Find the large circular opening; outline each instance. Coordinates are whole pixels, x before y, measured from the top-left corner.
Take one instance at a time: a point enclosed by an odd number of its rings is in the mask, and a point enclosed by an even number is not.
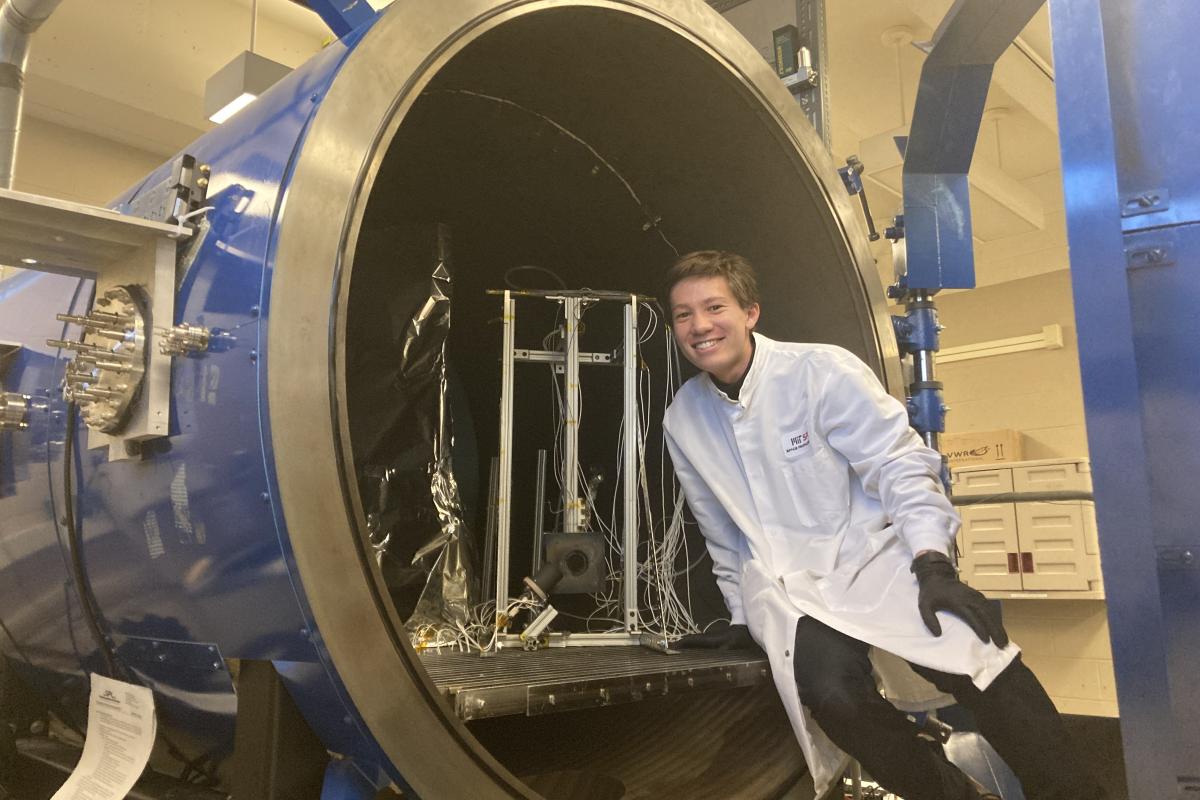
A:
[[[365,521],[362,540],[400,620],[431,613],[448,604],[475,604],[485,598],[492,457],[499,452],[502,328],[498,290],[604,289],[652,297],[675,254],[711,247],[741,252],[758,267],[762,296],[762,332],[776,339],[836,342],[878,366],[881,359],[871,299],[860,263],[834,203],[805,152],[744,76],[679,31],[643,16],[592,6],[558,6],[518,16],[480,35],[443,66],[421,92],[384,149],[359,228],[344,316],[345,399],[354,473]],[[579,682],[599,681],[602,707],[534,714],[527,708],[496,715],[475,714],[454,699],[454,671],[436,645],[414,655],[463,721],[465,747],[480,747],[543,797],[560,798],[803,796],[804,764],[761,660],[743,659],[763,677],[734,689],[633,694],[618,704],[604,694],[605,652],[616,648],[573,648]],[[535,548],[537,450],[553,453],[562,436],[552,363],[515,387],[510,594],[517,596]],[[623,423],[619,370],[596,367],[580,378],[584,411],[578,442],[579,463],[596,467],[597,507],[618,504],[615,461]],[[660,310],[647,305],[640,359],[650,387],[642,398],[646,474],[670,474],[660,444],[671,352]],[[678,574],[701,628],[725,613],[694,529]],[[562,306],[543,298],[520,306],[518,329],[552,351]],[[580,349],[619,356],[620,316],[597,309],[580,335]],[[594,596],[562,597],[564,631],[593,632]],[[513,667],[510,688],[532,698],[540,683]],[[430,487],[441,457],[454,486],[448,506],[445,485]],[[668,489],[649,490],[647,505],[669,506]],[[642,521],[648,539],[664,521],[648,511]],[[457,536],[463,549],[447,564],[445,542]],[[566,571],[585,571],[587,558],[579,552]],[[513,653],[536,662],[543,652]]]

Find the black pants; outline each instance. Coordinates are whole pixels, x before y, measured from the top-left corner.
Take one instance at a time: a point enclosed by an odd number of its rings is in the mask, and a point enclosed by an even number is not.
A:
[[[831,740],[851,756],[884,788],[908,800],[973,800],[977,795],[962,772],[947,760],[940,746],[918,737],[918,727],[880,695],[874,681],[866,644],[841,633],[812,618],[804,616],[797,625],[794,664],[800,699]],[[1059,715],[1037,679],[1018,657],[983,691],[978,690],[968,676],[944,673],[913,665],[914,670],[974,714],[982,734],[1019,777],[1028,800],[1089,800],[1105,796],[1083,772]]]

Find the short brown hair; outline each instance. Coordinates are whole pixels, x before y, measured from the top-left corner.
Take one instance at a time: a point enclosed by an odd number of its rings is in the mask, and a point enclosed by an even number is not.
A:
[[[754,269],[747,259],[733,252],[714,250],[703,250],[689,253],[677,258],[668,271],[665,280],[663,295],[666,305],[670,305],[670,293],[676,284],[686,279],[696,277],[721,277],[726,280],[734,298],[744,310],[759,302],[759,296]]]

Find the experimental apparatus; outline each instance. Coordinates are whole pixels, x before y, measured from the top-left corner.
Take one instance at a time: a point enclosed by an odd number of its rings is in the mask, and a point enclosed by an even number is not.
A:
[[[391,783],[413,797],[576,797],[600,787],[614,796],[804,796],[804,770],[760,660],[678,660],[641,646],[553,647],[582,635],[561,612],[528,653],[514,628],[485,666],[521,659],[472,685],[425,619],[479,621],[478,600],[492,600],[490,618],[472,639],[493,635],[497,610],[525,592],[523,565],[538,576],[532,533],[583,534],[589,475],[563,493],[561,532],[533,522],[534,499],[520,504],[507,558],[484,570],[491,454],[511,453],[517,489],[541,488],[536,452],[555,443],[525,442],[524,414],[550,420],[544,404],[527,408],[514,381],[512,427],[502,423],[504,329],[494,290],[517,265],[551,265],[567,287],[616,286],[633,313],[623,335],[640,334],[641,298],[658,292],[655,270],[678,253],[714,244],[745,254],[759,267],[769,336],[840,344],[863,358],[895,396],[905,396],[898,344],[859,214],[821,139],[763,58],[701,0],[469,0],[446,4],[395,3],[385,14],[344,22],[338,41],[102,210],[0,190],[0,257],[39,265],[0,285],[0,520],[0,616],[8,668],[40,703],[28,722],[45,723],[45,708],[74,725],[86,706],[88,673],[117,675],[155,689],[164,747],[152,763],[161,773],[182,776],[187,797],[276,796],[297,785],[362,798]],[[629,523],[618,486],[651,462],[662,398],[623,412],[628,430],[579,428],[579,453],[623,447],[620,463],[594,492],[621,507],[618,538],[642,528],[639,552],[647,556],[678,513],[668,492],[652,497],[663,511]],[[654,560],[616,561],[614,640],[665,630],[628,575]],[[1162,544],[1173,598],[1195,598],[1186,535]],[[1084,80],[1069,66],[1083,59],[1066,22],[1056,32],[1061,76]],[[509,290],[554,293],[508,301],[551,309],[574,294],[543,285]],[[694,586],[698,627],[722,615]],[[916,253],[912,210],[905,216],[909,265],[939,246]],[[1102,530],[1105,460],[1093,443]],[[580,349],[580,372],[627,370],[632,363],[585,364]],[[640,347],[653,375],[667,375],[666,359]],[[926,385],[920,408],[936,418],[936,386]],[[580,474],[547,455],[568,486]],[[1061,0],[1071,10],[1099,8],[1096,0]],[[1117,571],[1106,580],[1112,598],[1123,584]],[[586,651],[590,672],[571,672]],[[488,579],[488,597],[466,587]],[[574,601],[547,595],[558,612]]]
[[[756,261],[774,336],[836,342],[858,353],[898,392],[892,335],[861,222],[824,147],[768,64],[703,2],[504,3],[478,0],[445,5],[400,4],[344,37],[115,202],[116,213],[4,194],[6,231],[44,267],[5,284],[5,390],[31,399],[15,405],[29,428],[3,434],[11,456],[0,499],[7,525],[0,607],[13,673],[77,717],[86,698],[86,672],[121,674],[156,689],[160,729],[190,766],[163,752],[159,769],[238,793],[260,763],[282,763],[292,749],[312,755],[274,772],[278,780],[327,780],[371,791],[392,782],[414,796],[569,796],[598,781],[669,798],[723,786],[764,798],[803,781],[805,771],[761,661],[752,656],[681,659],[638,646],[507,648],[475,664],[566,660],[552,676],[506,671],[496,684],[463,688],[449,652],[413,648],[410,621],[424,595],[468,616],[477,596],[456,595],[460,565],[479,579],[490,458],[498,449],[502,333],[495,290],[514,265],[552,266],[568,287],[603,286],[643,297],[658,292],[657,264],[718,239]],[[147,387],[161,387],[130,400],[129,428],[108,434],[77,420],[69,449],[61,386],[68,354],[45,341],[78,342],[81,322],[110,288],[141,286]],[[294,704],[313,735],[302,745],[249,722],[271,697]],[[612,386],[594,422],[621,416],[619,366],[581,366],[585,385]],[[586,470],[592,450],[616,451],[618,430],[584,425],[579,444]],[[514,452],[517,489],[532,489],[537,449],[554,449],[549,441]],[[532,553],[517,536],[507,596],[519,598]],[[722,740],[746,754],[716,775],[706,772],[711,744]],[[695,580],[696,623],[704,626],[726,612]],[[554,633],[568,632],[572,599],[552,597]],[[640,436],[655,442],[663,398],[652,398]],[[519,318],[534,320],[552,301],[526,297]],[[128,269],[85,263],[80,252],[105,252]],[[666,375],[660,347],[641,350],[654,375]],[[565,42],[587,40],[595,49],[585,65]],[[597,490],[610,501],[620,481],[613,468]],[[181,344],[162,354],[163,331],[187,324],[174,334]],[[118,392],[124,373],[86,384]],[[516,438],[525,436],[518,379]],[[74,499],[73,525],[63,525],[68,495]],[[514,712],[488,716],[496,704],[513,703]],[[553,751],[520,745],[551,739]],[[640,626],[651,607],[639,596]]]

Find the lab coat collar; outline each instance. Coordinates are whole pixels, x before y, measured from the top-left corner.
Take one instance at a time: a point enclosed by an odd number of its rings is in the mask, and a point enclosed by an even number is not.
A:
[[[767,337],[756,332],[752,332],[755,350],[754,354],[739,393],[737,401],[731,398],[717,386],[708,373],[704,373],[704,380],[711,391],[723,401],[744,407],[748,407],[756,386],[765,370],[764,363],[767,359],[769,351],[774,349],[775,342]]]

